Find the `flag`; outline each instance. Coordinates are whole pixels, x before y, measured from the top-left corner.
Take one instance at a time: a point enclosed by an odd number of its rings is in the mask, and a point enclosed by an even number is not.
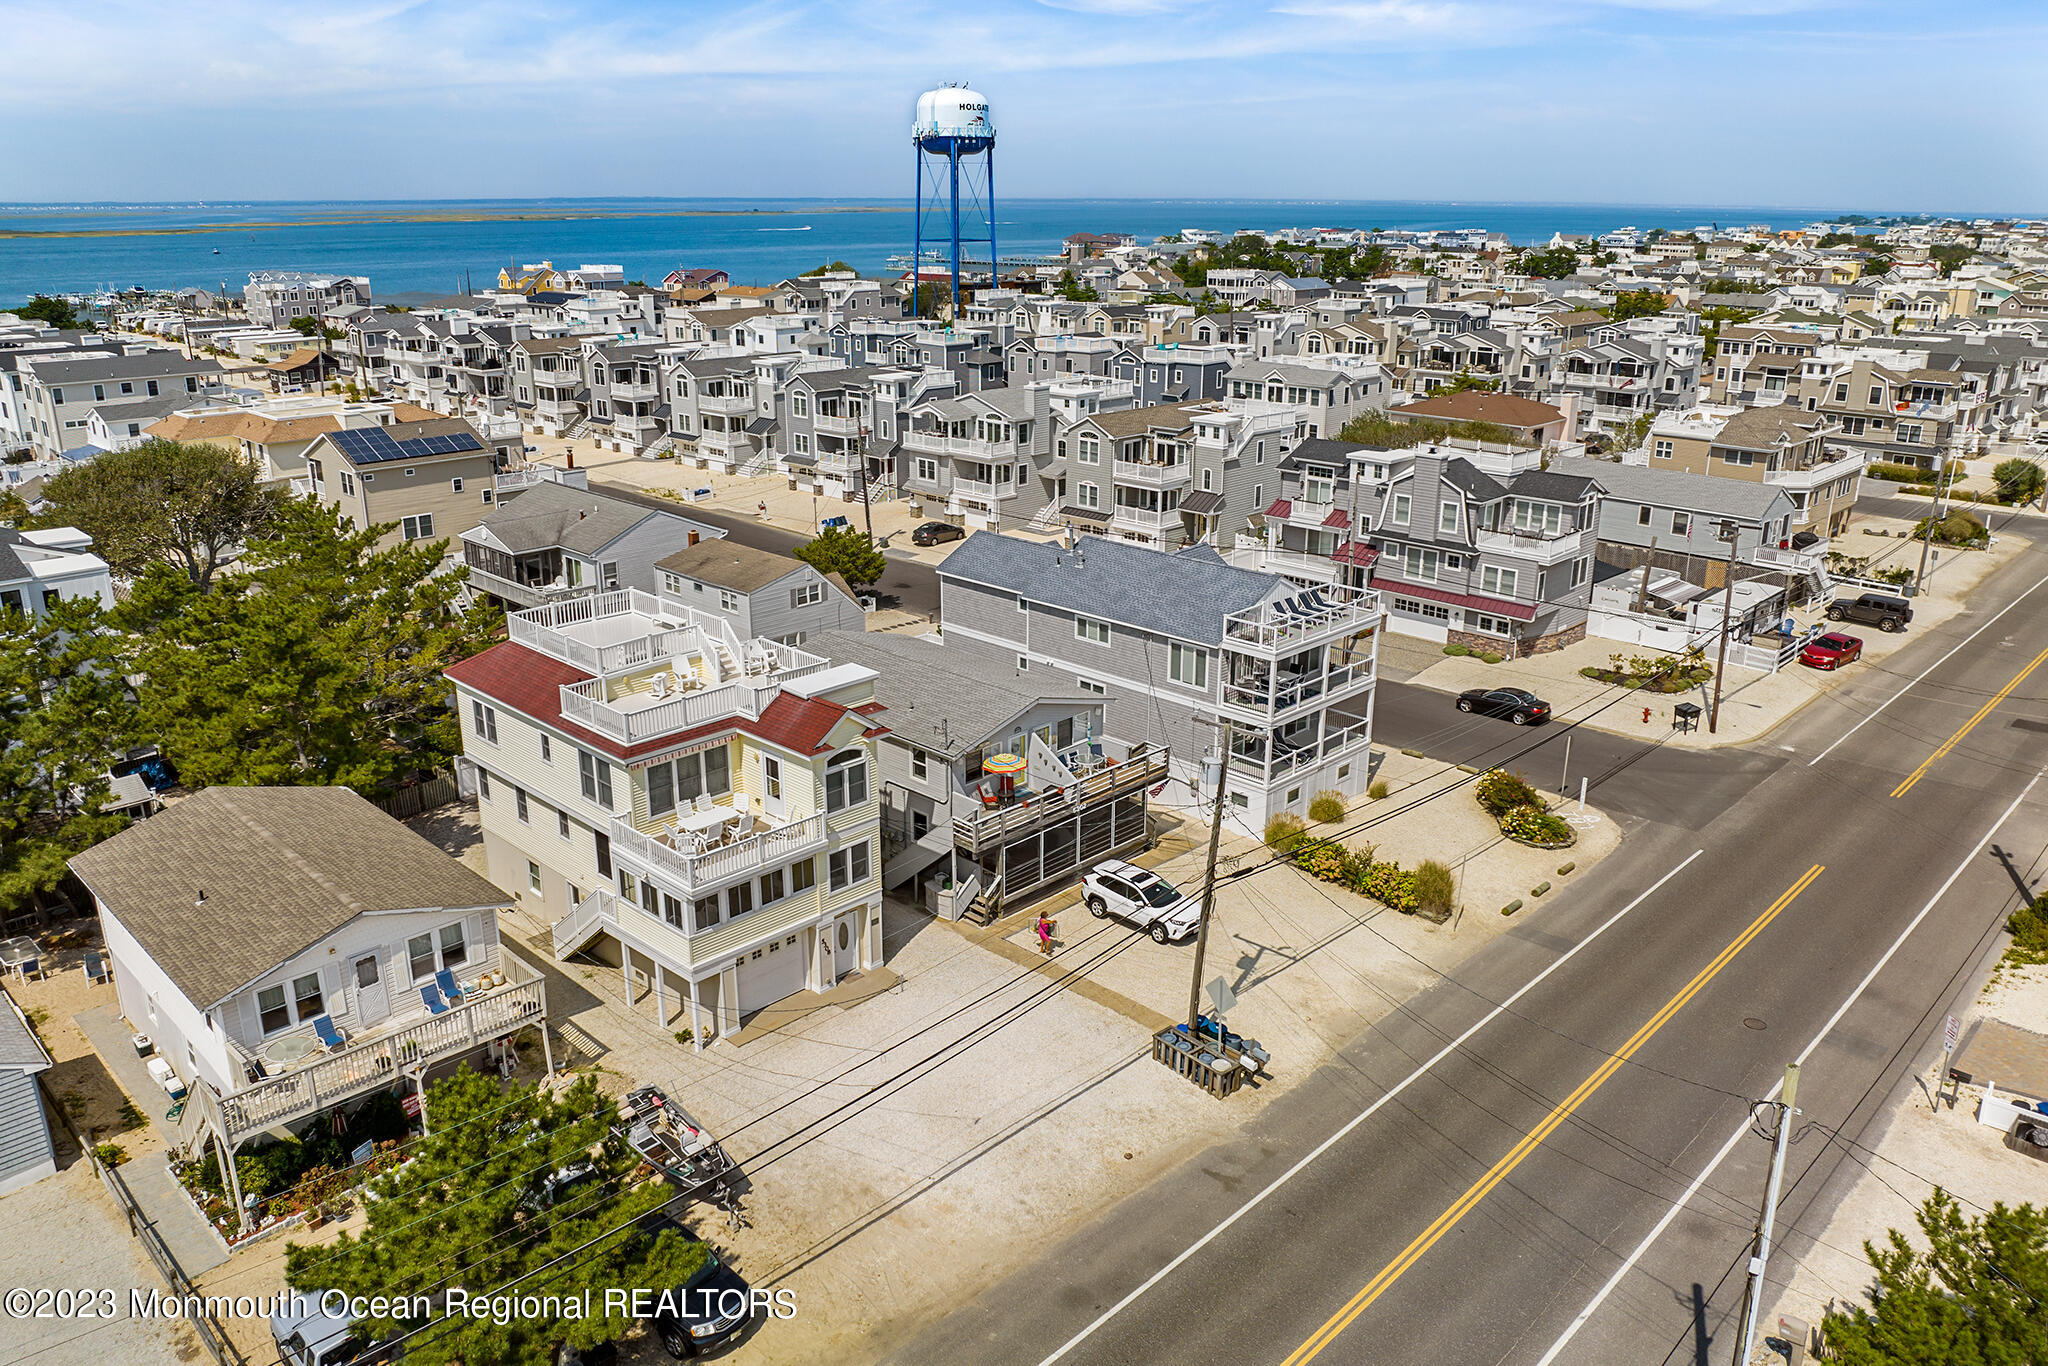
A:
[[[412,1117],[416,1117],[420,1114],[421,1104],[419,1095],[414,1092],[409,1092],[401,1099],[401,1106],[404,1113]]]

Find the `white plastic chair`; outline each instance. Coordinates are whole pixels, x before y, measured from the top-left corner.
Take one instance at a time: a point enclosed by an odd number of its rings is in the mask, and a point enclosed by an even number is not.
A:
[[[744,838],[750,835],[755,827],[755,813],[750,809],[742,811],[734,827],[735,838]]]

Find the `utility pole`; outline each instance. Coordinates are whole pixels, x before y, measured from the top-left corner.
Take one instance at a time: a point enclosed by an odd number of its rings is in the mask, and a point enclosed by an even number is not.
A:
[[[1224,718],[1217,784],[1212,813],[1212,828],[1204,876],[1201,909],[1196,938],[1187,1025],[1191,1041],[1199,1044],[1200,995],[1208,930],[1213,916],[1218,854],[1228,780],[1228,763],[1232,742],[1232,723]]]
[[[1796,1099],[1801,1064],[1794,1062],[1787,1065],[1779,1100],[1774,1104],[1779,1114],[1772,1163],[1749,1262],[1741,1330],[1734,1366],[1748,1366],[1761,1309],[1761,1297],[1791,1128],[1790,1119],[1797,1114]]]
[[[1646,611],[1647,599],[1647,587],[1656,550],[1656,537],[1652,535],[1649,551],[1645,558],[1635,600],[1634,611],[1639,615]]]
[[[1931,512],[1923,526],[1922,547],[1919,565],[1914,584],[1915,597],[1922,593],[1928,569],[1929,552],[1935,528],[1945,514],[1944,503],[1947,491],[1946,454],[1938,457],[1937,478]]]
[[[859,429],[857,457],[860,476],[860,484],[867,538],[871,546],[874,542],[867,462],[869,440],[867,427],[864,423]]]
[[[1717,733],[1723,678],[1728,642],[1732,627],[1732,610],[1733,568],[1739,529],[1734,521],[1725,519],[1720,524],[1718,537],[1729,549],[1724,565],[1724,592],[1723,613],[1714,679],[1712,706],[1709,715],[1709,734]]]

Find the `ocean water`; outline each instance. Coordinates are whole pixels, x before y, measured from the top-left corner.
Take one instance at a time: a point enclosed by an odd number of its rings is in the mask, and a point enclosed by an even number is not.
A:
[[[910,201],[580,199],[292,203],[0,205],[0,303],[17,304],[36,292],[77,293],[136,286],[240,289],[253,269],[300,269],[368,275],[375,298],[452,294],[468,272],[478,290],[493,284],[499,266],[549,260],[559,267],[591,263],[621,264],[628,279],[657,280],[676,267],[724,268],[738,283],[770,283],[836,258],[872,274],[911,249],[913,218]],[[1152,200],[1018,199],[998,203],[996,233],[1002,253],[1053,254],[1073,231],[1128,232],[1143,240],[1189,228],[1488,228],[1525,244],[1557,232],[1597,233],[1621,226],[1683,228],[1712,223],[1793,225],[1832,215],[1837,210],[1741,207],[1290,200]]]

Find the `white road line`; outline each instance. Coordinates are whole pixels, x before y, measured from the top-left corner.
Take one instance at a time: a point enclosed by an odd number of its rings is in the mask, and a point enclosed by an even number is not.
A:
[[[2044,576],[1966,636],[1931,665],[1830,744],[1809,762],[1809,766],[1816,765],[1830,753],[1885,710],[1891,703],[1910,691],[1957,652],[1996,622],[2044,584],[2048,584],[2048,576]]]
[[[1246,1202],[1047,1357],[1038,1366],[1052,1366],[1259,1205],[1384,1106],[1398,1096],[1571,959],[1705,853],[1698,849],[1593,931],[1394,1086]]]
[[[1665,1231],[1751,1128],[1747,1114],[1717,1153],[1538,1362],[1536,1366],[1550,1366]],[[1859,983],[1795,1060],[1802,1064],[1807,1061],[1943,897],[2040,781],[2038,773],[1992,825]],[[1776,1100],[1782,1085],[1782,1076],[1765,1096],[1764,1101]]]

